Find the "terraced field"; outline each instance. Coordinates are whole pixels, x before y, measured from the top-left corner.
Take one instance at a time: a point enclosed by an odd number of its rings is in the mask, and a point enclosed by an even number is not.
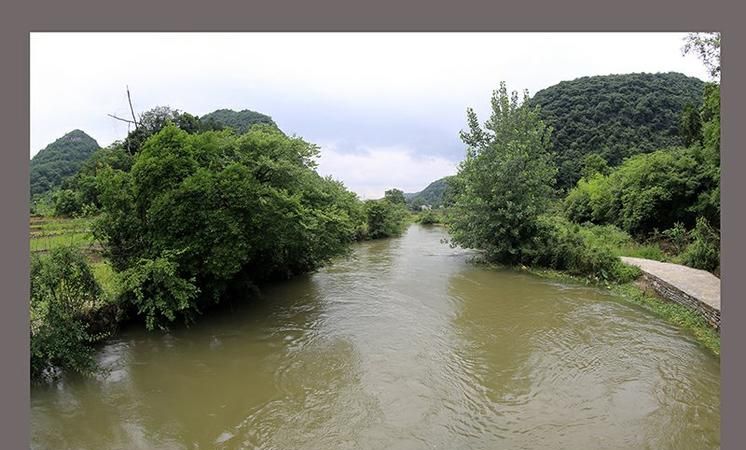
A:
[[[91,230],[92,218],[77,218],[73,219],[41,216],[30,216],[29,224],[30,232],[30,249],[31,253],[48,251],[52,249],[63,246],[74,246],[82,248],[88,253],[100,253],[100,247],[94,240]]]

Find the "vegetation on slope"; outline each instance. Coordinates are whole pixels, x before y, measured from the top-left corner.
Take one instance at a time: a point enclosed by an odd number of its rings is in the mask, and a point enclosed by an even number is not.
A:
[[[582,167],[585,157],[592,154],[600,155],[610,166],[617,166],[627,157],[660,149],[685,144],[679,132],[680,116],[688,104],[696,108],[701,105],[704,84],[701,80],[678,73],[632,74],[585,77],[569,81],[565,81],[537,92],[528,102],[532,106],[540,106],[542,120],[552,129],[552,149],[557,155],[557,186],[561,189],[571,188],[582,175]]]
[[[30,188],[31,196],[37,196],[60,186],[65,178],[75,174],[83,164],[99,147],[96,141],[81,130],[73,130],[41,150],[30,161]]]
[[[713,83],[705,85],[703,105],[699,108],[685,111],[681,118],[681,132],[690,147],[663,149],[629,158],[618,168],[602,173],[586,169],[586,174],[568,194],[564,201],[564,210],[568,218],[577,223],[613,224],[641,239],[664,239],[675,252],[674,258],[679,262],[718,273],[720,238],[719,228],[720,216],[720,99],[719,86]]]

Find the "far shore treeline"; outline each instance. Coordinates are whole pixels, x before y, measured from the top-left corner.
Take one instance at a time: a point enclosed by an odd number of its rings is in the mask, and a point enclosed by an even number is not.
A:
[[[122,320],[141,322],[149,329],[164,329],[175,322],[194,322],[200,313],[221,302],[249,300],[264,283],[310,272],[349,252],[352,242],[400,235],[412,218],[423,224],[444,223],[448,228],[452,244],[480,250],[486,261],[505,265],[555,269],[607,285],[628,283],[640,275],[637,269],[624,265],[618,256],[635,256],[675,262],[719,273],[720,217],[720,93],[718,84],[671,73],[587,77],[558,84],[534,95],[512,93],[503,82],[493,94],[491,115],[483,124],[471,108],[461,137],[467,150],[456,175],[434,182],[420,193],[408,194],[392,187],[382,199],[362,201],[338,181],[315,172],[319,148],[299,137],[286,135],[269,116],[251,111],[220,110],[202,117],[160,106],[143,114],[126,138],[104,148],[78,129],[42,150],[31,163],[32,235],[40,230],[52,237],[55,245],[33,251],[31,270],[31,376],[36,379],[51,377],[65,370],[86,374],[94,371],[93,344],[109,335]],[[719,50],[719,35],[702,33],[690,35],[686,48],[705,57],[714,79],[719,76]],[[74,227],[85,249],[56,236]]]

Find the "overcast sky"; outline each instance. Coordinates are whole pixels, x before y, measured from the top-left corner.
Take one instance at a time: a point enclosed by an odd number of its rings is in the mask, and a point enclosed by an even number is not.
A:
[[[457,133],[464,127],[466,107],[474,107],[484,121],[488,113],[490,94],[503,79],[511,90],[529,89],[530,94],[564,80],[585,76],[616,73],[676,71],[707,80],[706,70],[695,56],[681,56],[684,33],[32,33],[30,39],[31,155],[72,129],[82,129],[104,146],[125,137],[128,125],[110,118],[106,114],[129,115],[125,89],[128,84],[138,113],[162,104],[198,115],[222,108],[255,110],[272,116],[282,129],[321,146],[319,173],[332,175],[364,198],[381,197],[386,188],[397,187],[407,192],[419,191],[435,179],[454,173],[465,151]]]

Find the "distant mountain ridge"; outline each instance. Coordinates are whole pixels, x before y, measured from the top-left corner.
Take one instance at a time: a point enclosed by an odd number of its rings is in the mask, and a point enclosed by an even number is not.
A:
[[[408,205],[413,208],[417,208],[424,205],[428,205],[435,208],[442,206],[444,202],[444,196],[448,187],[448,180],[453,176],[447,176],[432,182],[420,192],[412,193],[404,193],[404,195]]]
[[[81,130],[75,129],[56,140],[37,153],[30,161],[30,190],[32,196],[46,192],[60,186],[65,178],[74,175],[91,155],[100,148],[97,142],[90,136]]]

